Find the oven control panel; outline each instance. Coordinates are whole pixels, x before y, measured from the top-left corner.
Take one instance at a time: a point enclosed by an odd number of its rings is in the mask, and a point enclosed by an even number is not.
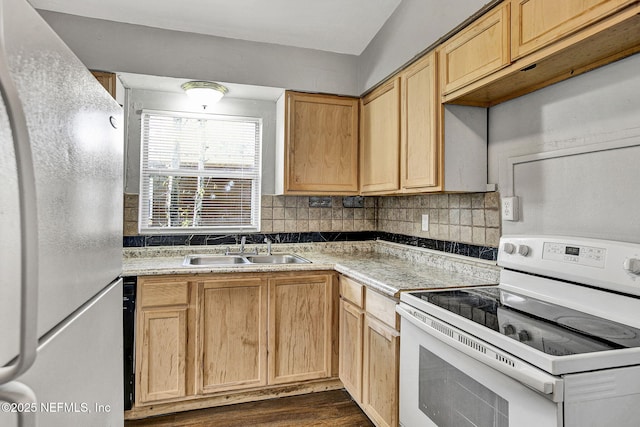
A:
[[[605,248],[585,246],[579,246],[562,243],[548,242],[544,242],[543,249],[542,258],[562,262],[573,264],[578,264],[600,268],[604,268],[607,250]]]
[[[573,282],[640,296],[640,244],[606,240],[560,236],[507,235],[502,237],[498,253],[498,265],[514,270],[567,280]]]

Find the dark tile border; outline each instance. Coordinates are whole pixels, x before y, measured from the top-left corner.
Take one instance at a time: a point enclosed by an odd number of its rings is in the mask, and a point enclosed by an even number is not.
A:
[[[378,232],[378,237],[383,240],[413,246],[435,250],[453,254],[462,255],[486,260],[497,261],[498,249],[493,247],[481,246],[463,243],[431,239],[392,233]]]
[[[246,234],[247,243],[254,244],[263,243],[266,236],[275,243],[299,243],[322,242],[382,240],[455,254],[493,261],[497,260],[497,248],[447,241],[423,238],[412,236],[382,232],[308,232],[300,233]],[[123,247],[178,246],[223,245],[238,245],[243,234],[232,234],[230,235],[179,235],[127,236],[123,237]]]

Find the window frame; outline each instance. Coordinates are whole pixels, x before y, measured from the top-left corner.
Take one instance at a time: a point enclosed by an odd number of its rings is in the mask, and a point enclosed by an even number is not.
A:
[[[178,111],[143,109],[140,114],[141,127],[140,134],[140,154],[138,220],[138,232],[142,235],[168,235],[201,234],[252,233],[260,232],[261,220],[262,158],[263,136],[263,121],[262,117],[186,112]],[[251,168],[251,177],[244,176],[243,169],[226,166],[202,170],[178,169],[164,169],[150,168],[147,154],[149,141],[144,135],[148,127],[144,124],[147,116],[159,116],[200,120],[214,120],[254,122],[258,128],[256,134],[256,153],[254,157],[254,164]],[[151,192],[144,187],[151,185],[150,176],[161,176],[221,178],[233,180],[246,179],[251,181],[250,212],[251,224],[247,225],[236,224],[231,226],[148,226],[150,211],[152,207],[152,202],[145,200],[145,195]]]

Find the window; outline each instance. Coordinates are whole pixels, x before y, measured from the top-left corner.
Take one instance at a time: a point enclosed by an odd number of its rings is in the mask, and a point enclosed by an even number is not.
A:
[[[261,119],[256,118],[154,111],[144,110],[142,116],[140,187],[140,232],[147,234],[243,232],[259,231],[260,217],[260,188]]]

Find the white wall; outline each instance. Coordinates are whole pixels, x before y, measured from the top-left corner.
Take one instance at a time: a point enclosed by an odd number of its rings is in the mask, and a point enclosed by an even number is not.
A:
[[[42,10],[38,11],[88,68],[133,73],[288,88],[286,89],[357,96],[379,83],[486,5],[500,0],[403,0],[363,53],[359,56],[332,53],[315,50],[252,42],[160,29],[82,17]]]
[[[539,153],[563,154],[568,150],[591,150],[609,144],[616,146],[635,144],[635,147],[622,148],[517,164],[514,168],[514,192],[521,200],[522,219],[517,222],[503,221],[503,234],[531,233],[581,235],[589,237],[615,239],[640,243],[640,72],[640,54],[631,57],[494,107],[489,110],[489,182],[497,183],[503,196],[509,190],[508,159]]]
[[[446,1],[438,0],[403,0],[395,11],[358,59],[358,89],[361,94],[389,76],[428,47],[437,41],[479,10],[486,4],[497,2],[493,0],[450,0]]]
[[[286,88],[296,90],[352,95],[359,95],[356,80],[356,56],[269,44],[244,41],[114,22],[40,10],[39,13],[88,68],[93,69],[192,79],[211,80],[233,83]]]
[[[202,107],[193,104],[183,93],[160,92],[156,91],[127,89],[125,112],[127,116],[127,134],[125,144],[125,193],[132,193],[137,194],[139,190],[139,175],[141,124],[141,110],[146,109],[203,113]],[[275,178],[275,144],[276,102],[257,100],[236,99],[227,97],[206,109],[206,113],[242,116],[258,117],[262,118],[262,194],[273,194]]]

